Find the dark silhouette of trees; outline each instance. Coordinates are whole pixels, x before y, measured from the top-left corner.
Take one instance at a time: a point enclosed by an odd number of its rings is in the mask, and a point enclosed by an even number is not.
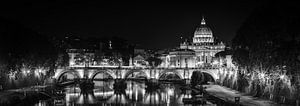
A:
[[[200,84],[204,83],[204,76],[202,72],[200,71],[193,71],[191,78],[191,86],[194,87]]]
[[[150,64],[148,65],[156,67],[161,64],[162,60],[156,57],[152,56],[146,59],[146,61]]]
[[[24,69],[29,70],[25,72],[29,74],[28,76],[32,75],[36,69],[43,68],[44,73],[46,73],[46,76],[50,76],[51,73],[55,68],[58,64],[56,60],[58,59],[58,51],[56,47],[55,47],[47,36],[44,36],[39,33],[32,30],[24,27],[16,22],[6,19],[0,18],[0,24],[1,22],[0,29],[0,51],[1,71],[2,79],[9,74],[16,73],[15,79],[21,78],[20,75]],[[6,82],[1,80],[2,86]]]
[[[253,11],[253,12],[247,19],[238,31],[236,36],[233,40],[232,45],[234,49],[233,58],[236,63],[241,66],[245,66],[250,67],[257,64],[262,64],[262,68],[265,70],[269,70],[273,68],[273,66],[286,66],[291,72],[295,72],[296,67],[294,63],[298,63],[296,58],[299,54],[299,33],[300,31],[296,29],[300,24],[300,19],[299,14],[295,14],[295,10],[300,10],[295,4],[291,3],[281,3],[273,2],[262,6]]]
[[[239,89],[242,90],[241,85],[246,80],[250,83],[242,85],[251,86],[251,90],[255,90],[256,93],[255,96],[262,96],[264,88],[269,84],[268,86],[274,86],[276,90],[279,86],[276,84],[279,80],[284,82],[283,86],[295,87],[298,90],[296,82],[299,82],[300,79],[296,80],[300,73],[299,71],[300,67],[299,57],[300,55],[300,32],[299,28],[300,22],[299,7],[296,2],[291,1],[281,2],[272,1],[265,4],[255,9],[245,21],[242,25],[237,32],[235,37],[232,41],[233,55],[233,60],[235,64],[239,67],[239,76],[238,81],[239,85]],[[272,83],[266,82],[263,80],[258,80],[260,75],[271,78]],[[281,79],[286,79],[291,81],[291,85],[289,85]],[[273,92],[275,100],[278,100],[279,96],[283,96],[284,95],[277,95]],[[284,96],[288,99],[296,99],[289,96]],[[254,75],[253,79],[249,78]]]

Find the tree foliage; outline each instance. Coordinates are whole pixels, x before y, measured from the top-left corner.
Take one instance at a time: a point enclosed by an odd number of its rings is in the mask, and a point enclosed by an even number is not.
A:
[[[156,57],[150,57],[146,59],[146,62],[147,60],[150,66],[155,66],[156,67],[161,64],[162,60]],[[153,65],[153,63],[154,63],[154,64]]]
[[[254,10],[252,14],[248,17],[244,23],[237,32],[236,37],[233,39],[232,44],[234,50],[233,55],[234,60],[239,66],[244,67],[249,67],[260,66],[264,70],[269,71],[275,68],[280,67],[285,67],[291,72],[296,72],[296,69],[299,69],[299,62],[297,62],[297,58],[300,54],[299,43],[299,38],[300,30],[296,29],[300,26],[300,18],[299,14],[295,13],[294,10],[299,10],[297,5],[290,3],[279,3],[275,2],[266,4]]]
[[[291,93],[299,90],[299,86],[300,78],[299,80],[300,71],[299,73],[300,65],[299,59],[300,53],[300,32],[299,27],[300,23],[299,6],[295,3],[291,1],[284,2],[280,1],[281,2],[271,1],[255,9],[245,21],[237,32],[235,37],[232,41],[233,55],[233,61],[239,68],[237,76],[238,89],[254,95],[255,96],[264,96],[268,95],[276,101],[289,100],[294,100],[299,99],[298,93]],[[225,76],[224,82],[228,82],[227,79],[231,79]],[[234,80],[230,80],[230,82],[235,82]],[[282,99],[282,97],[286,98]]]
[[[202,72],[200,71],[193,71],[191,78],[191,83],[192,87],[196,87],[195,86],[203,83],[204,81],[204,76]]]
[[[29,73],[33,73],[36,69],[40,68],[47,69],[42,71],[47,71],[46,74],[50,75],[50,71],[54,71],[55,67],[57,64],[56,60],[58,59],[58,51],[56,47],[55,47],[47,36],[43,36],[43,35],[37,32],[25,27],[17,22],[1,18],[0,19],[0,24],[1,22],[0,29],[0,54],[1,74],[5,76],[12,73],[17,73],[16,78],[16,80],[21,73],[22,75],[22,70],[25,69],[29,71],[25,71]],[[4,82],[2,79],[0,82]]]

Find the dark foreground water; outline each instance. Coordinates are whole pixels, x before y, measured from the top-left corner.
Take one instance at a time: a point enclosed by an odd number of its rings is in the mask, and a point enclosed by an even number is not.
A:
[[[69,87],[64,89],[66,90],[62,92],[62,97],[58,98],[46,100],[40,100],[35,102],[34,106],[79,106],[77,105],[83,106],[87,105],[108,106],[184,106],[196,106],[191,104],[183,104],[183,98],[192,98],[191,91],[187,90],[181,90],[180,85],[176,84],[162,84],[160,89],[152,90],[146,89],[146,85],[142,82],[132,81],[127,81],[127,88],[123,91],[113,91],[113,85],[114,81],[109,81],[105,82],[101,81],[95,81],[95,86],[96,86],[94,90],[90,92],[82,92],[79,87]],[[208,106],[223,105],[227,104],[222,101],[215,99],[217,98],[206,97],[207,100],[203,100]]]

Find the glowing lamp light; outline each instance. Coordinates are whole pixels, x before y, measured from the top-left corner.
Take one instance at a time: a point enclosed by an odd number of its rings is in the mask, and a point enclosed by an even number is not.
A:
[[[219,64],[219,62],[217,61],[213,61],[212,65],[213,64]]]
[[[260,75],[260,78],[264,78],[265,76],[265,74],[263,73],[258,74]]]
[[[16,72],[11,72],[8,74],[10,76],[8,77],[12,79],[15,78]]]
[[[284,77],[284,75],[280,75],[280,79],[283,79]]]
[[[230,77],[233,73],[232,71],[229,71],[229,72]]]
[[[40,73],[42,73],[42,70],[40,69],[37,71]]]
[[[39,71],[35,71],[34,70],[35,76],[39,76],[40,71],[39,73]]]

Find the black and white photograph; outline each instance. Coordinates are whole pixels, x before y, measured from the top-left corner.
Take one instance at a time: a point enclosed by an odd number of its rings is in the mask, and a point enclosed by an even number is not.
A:
[[[300,106],[300,4],[295,0],[194,0],[157,1],[153,0],[149,1],[135,0],[131,1],[73,0],[45,0],[34,1],[29,0],[19,1],[6,0],[0,2],[0,106]]]

